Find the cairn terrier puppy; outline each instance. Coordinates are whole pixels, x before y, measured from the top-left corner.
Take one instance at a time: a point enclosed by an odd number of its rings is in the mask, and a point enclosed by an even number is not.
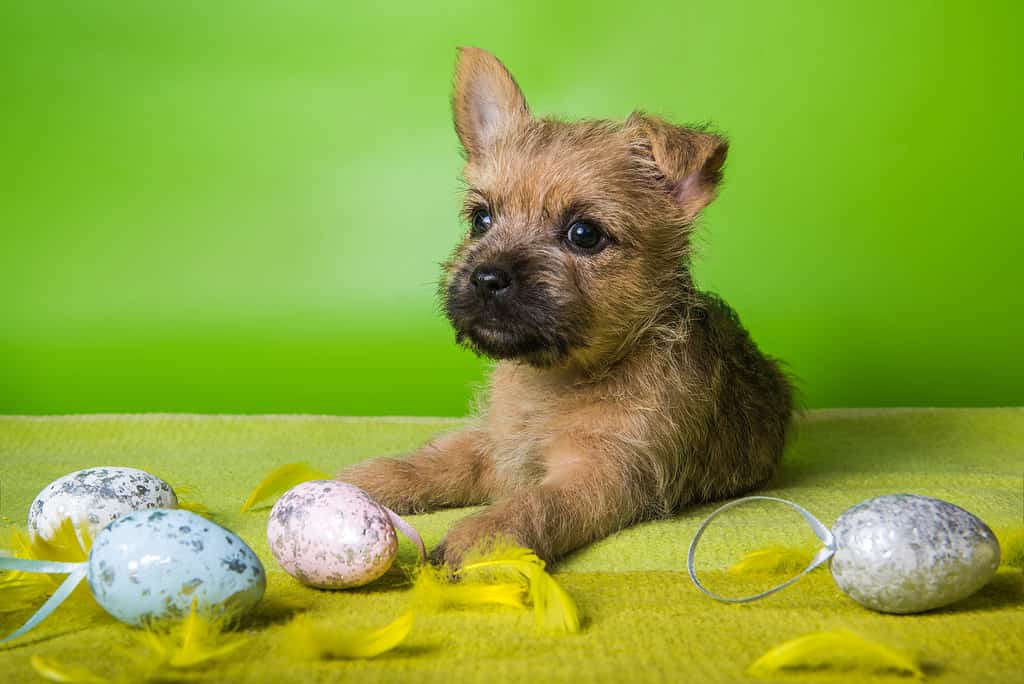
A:
[[[472,426],[440,437],[405,457],[370,460],[341,471],[337,478],[355,484],[398,513],[420,513],[439,508],[491,504],[456,523],[431,557],[456,567],[470,548],[493,538],[511,538],[550,562],[633,523],[671,515],[683,507],[744,493],[771,478],[780,460],[792,414],[792,388],[776,363],[761,353],[732,310],[716,297],[696,289],[689,268],[691,233],[700,211],[715,197],[727,151],[727,141],[705,130],[681,127],[637,111],[622,122],[588,120],[572,123],[532,116],[516,81],[494,56],[477,48],[460,49],[453,92],[454,125],[466,154],[464,216],[470,228],[445,267],[440,293],[459,342],[495,360],[487,406]]]

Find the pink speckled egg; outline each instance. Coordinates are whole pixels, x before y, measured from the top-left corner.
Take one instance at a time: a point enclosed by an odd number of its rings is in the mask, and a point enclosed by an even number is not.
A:
[[[397,554],[398,544],[395,530],[385,509],[370,498],[368,494],[354,485],[332,480],[316,480],[299,484],[285,493],[273,507],[268,521],[267,534],[271,551],[284,570],[303,583],[315,587],[335,589],[365,585],[383,575],[391,566]]]

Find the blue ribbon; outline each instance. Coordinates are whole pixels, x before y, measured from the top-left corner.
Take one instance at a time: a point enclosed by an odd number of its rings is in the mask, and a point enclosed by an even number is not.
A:
[[[783,589],[789,586],[828,560],[836,551],[836,543],[831,531],[808,511],[796,503],[781,498],[762,496],[751,496],[729,502],[716,510],[705,519],[696,532],[688,551],[687,566],[690,577],[699,590],[714,599],[730,603],[744,603],[758,600]],[[736,598],[725,597],[714,593],[705,587],[696,576],[695,558],[698,542],[714,518],[726,510],[751,501],[767,501],[784,504],[794,509],[804,518],[823,545],[805,569],[797,575],[772,588],[754,595]]]
[[[57,590],[22,627],[7,637],[0,639],[0,643],[5,643],[17,638],[32,629],[54,612],[72,593],[86,576],[87,572],[87,562],[75,563],[33,560],[4,557],[0,557],[0,569],[51,574],[61,574],[68,573],[68,577],[64,580]]]
[[[84,564],[83,562],[67,562],[36,560],[7,557],[0,557],[0,570],[11,570],[36,573],[51,574],[65,574],[73,572]]]

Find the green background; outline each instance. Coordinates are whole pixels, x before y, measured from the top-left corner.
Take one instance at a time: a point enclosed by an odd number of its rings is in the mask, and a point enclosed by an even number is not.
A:
[[[673,2],[385,3],[121,2],[5,3],[0,18],[3,96],[0,111],[0,413],[155,411],[460,415],[487,365],[456,346],[434,300],[438,266],[464,230],[457,220],[460,157],[447,103],[455,46],[468,43],[493,50],[516,75],[536,113],[621,118],[637,107],[681,121],[712,121],[733,140],[726,187],[703,221],[696,270],[699,282],[730,300],[766,351],[789,361],[809,406],[1016,405],[1024,403],[1021,249],[1022,239],[1022,2]]]

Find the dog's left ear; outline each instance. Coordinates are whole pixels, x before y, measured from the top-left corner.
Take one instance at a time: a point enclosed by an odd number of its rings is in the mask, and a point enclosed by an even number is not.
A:
[[[692,220],[708,204],[715,198],[728,150],[728,141],[718,135],[690,128],[676,126],[656,117],[635,113],[630,116],[629,122],[639,126],[650,145],[651,153],[656,164],[668,182],[668,190],[685,217]]]
[[[463,47],[459,49],[454,83],[453,102],[455,126],[459,137],[469,157],[487,155],[499,134],[529,121],[529,112],[525,98],[512,76],[497,58],[485,50],[471,47]]]

